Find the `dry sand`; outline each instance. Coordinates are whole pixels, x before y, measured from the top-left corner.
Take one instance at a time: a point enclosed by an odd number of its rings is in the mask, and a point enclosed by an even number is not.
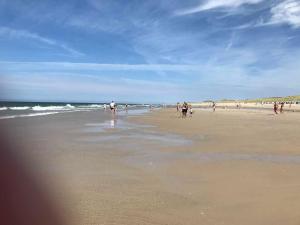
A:
[[[174,109],[166,109],[142,116],[118,119],[118,126],[112,129],[105,129],[105,132],[83,132],[88,124],[103,126],[103,121],[111,119],[109,115],[98,112],[81,112],[57,115],[41,118],[30,118],[7,121],[0,121],[2,126],[10,127],[8,133],[18,140],[17,146],[23,146],[21,156],[29,162],[28,167],[33,170],[40,181],[50,192],[66,217],[70,218],[70,223],[86,225],[115,224],[141,225],[145,224],[238,225],[249,224],[296,225],[300,223],[300,113],[291,113],[275,116],[268,111],[240,110],[219,110],[214,113],[207,110],[197,110],[192,118],[180,119]]]
[[[216,107],[219,108],[231,108],[236,109],[237,107],[237,105],[242,108],[245,109],[258,109],[269,110],[273,110],[273,104],[272,102],[268,103],[260,103],[240,102],[236,101],[238,102],[216,102]],[[298,112],[300,111],[300,104],[292,104],[286,103],[283,108],[285,111]],[[190,104],[194,107],[208,108],[211,108],[212,104],[211,102],[203,102],[199,103],[192,103]],[[280,104],[279,103],[278,109],[280,108]]]

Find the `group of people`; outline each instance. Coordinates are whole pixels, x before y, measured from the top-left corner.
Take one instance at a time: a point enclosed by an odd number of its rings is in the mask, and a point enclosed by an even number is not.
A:
[[[278,110],[279,108],[279,112],[282,113],[283,113],[284,104],[286,104],[284,102],[278,103],[279,102],[274,102],[273,109],[275,114],[278,114]],[[279,107],[280,104],[280,109]]]
[[[179,102],[178,101],[177,106],[177,112],[180,112],[181,110],[181,116],[182,118],[186,118],[188,113],[189,113],[190,117],[192,116],[193,112],[192,106],[190,104],[189,106],[187,102],[184,102],[181,106]]]
[[[181,106],[179,102],[177,104],[177,112],[181,112],[181,116],[182,118],[186,118],[189,111],[190,116],[192,116],[193,112],[192,106],[187,103],[188,102],[183,102],[183,103]],[[274,101],[273,109],[275,114],[278,114],[278,112],[283,113],[284,106],[285,102],[279,102],[281,103],[275,102]],[[214,101],[211,106],[213,111],[214,113],[216,109],[216,104]],[[238,104],[236,105],[237,109],[240,109],[242,105]]]

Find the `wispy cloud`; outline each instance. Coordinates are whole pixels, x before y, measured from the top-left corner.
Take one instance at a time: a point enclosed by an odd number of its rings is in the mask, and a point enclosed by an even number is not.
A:
[[[7,38],[20,39],[29,39],[52,46],[62,49],[75,56],[83,56],[84,54],[70,47],[65,44],[52,39],[41,36],[35,33],[31,32],[27,30],[14,29],[7,27],[0,27],[0,36]]]
[[[184,98],[194,99],[205,98],[221,98],[235,96],[244,97],[266,95],[270,94],[279,95],[286,93],[296,93],[299,88],[300,77],[298,76],[299,66],[297,60],[291,57],[286,63],[284,62],[277,68],[273,68],[267,71],[259,68],[255,68],[260,76],[256,76],[243,67],[232,66],[228,65],[213,64],[203,67],[199,67],[195,73],[179,73],[182,78],[182,82],[177,82],[172,75],[178,67],[170,65],[162,66],[168,70],[168,79],[164,80],[157,76],[152,80],[144,77],[143,73],[139,73],[140,76],[131,77],[126,71],[130,73],[132,69],[143,70],[151,70],[156,69],[156,65],[143,65],[136,67],[136,65],[95,65],[98,70],[94,71],[87,71],[90,64],[80,64],[76,67],[76,63],[70,64],[56,64],[48,63],[39,65],[38,69],[20,68],[18,64],[12,63],[10,65],[12,69],[0,72],[0,86],[3,87],[3,93],[7,96],[27,96],[31,92],[47,98],[50,92],[52,97],[58,98],[62,96],[79,101],[80,97],[90,96],[84,100],[96,100],[100,97],[102,101],[107,96],[107,100],[112,98],[117,99],[146,100],[153,101],[153,97],[164,101],[164,98],[173,101]],[[120,71],[114,75],[107,70],[108,68],[119,69]],[[1,69],[4,65],[10,66],[7,64],[0,64]],[[71,70],[74,65],[77,70]],[[286,80],[293,80],[293,82],[286,82]],[[105,68],[103,73],[99,71],[103,70],[103,66]],[[56,66],[60,66],[56,72]],[[74,72],[80,71],[79,75]],[[172,66],[172,71],[168,69]],[[189,82],[185,82],[188,78]]]
[[[257,21],[253,21],[233,28],[234,29],[244,29],[262,27],[272,26],[279,25],[288,25],[294,28],[299,28],[300,26],[300,2],[297,0],[285,0],[280,3],[273,6],[269,8],[270,14],[271,16],[263,18],[264,17],[260,17]]]
[[[82,1],[65,0],[62,4],[57,5],[56,1],[46,0],[41,1],[37,0],[26,1],[18,0],[11,1],[7,0],[5,4],[0,6],[0,48],[0,83],[2,77],[6,75],[6,85],[11,96],[27,96],[32,87],[32,97],[43,92],[46,97],[55,95],[64,96],[64,90],[70,94],[70,98],[97,98],[101,96],[127,95],[127,99],[140,97],[144,99],[163,96],[169,99],[188,98],[205,98],[253,96],[268,95],[276,95],[280,89],[285,93],[299,90],[298,60],[300,55],[299,42],[299,18],[299,0],[173,0],[155,1],[151,0],[137,1],[88,0]],[[86,57],[69,57],[82,55],[78,50],[86,53]],[[17,93],[13,90],[24,90]],[[295,82],[285,82],[291,79]],[[177,16],[173,16],[175,9]],[[54,89],[59,91],[53,93]]]
[[[236,37],[235,33],[233,33],[226,47],[226,51],[229,51],[232,47],[234,44],[235,39]]]
[[[179,15],[187,15],[196,13],[209,10],[220,8],[225,8],[229,9],[233,8],[237,8],[243,5],[248,4],[257,4],[265,0],[208,0],[204,3],[188,9],[179,10],[174,14]]]
[[[85,70],[94,71],[108,71],[106,70],[113,71],[199,71],[200,67],[199,65],[177,64],[109,64],[87,63],[82,63],[60,62],[14,62],[0,61],[1,68],[7,70],[32,70],[37,71],[51,69],[62,71],[81,71]]]
[[[268,24],[288,24],[296,28],[300,28],[300,2],[297,0],[286,0],[277,5],[272,8],[271,9],[272,16]]]

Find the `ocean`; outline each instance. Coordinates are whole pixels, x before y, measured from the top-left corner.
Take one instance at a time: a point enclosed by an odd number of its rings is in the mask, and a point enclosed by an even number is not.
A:
[[[101,110],[99,109],[105,110],[105,108],[109,106],[109,103],[82,103],[60,102],[20,102],[0,101],[0,119],[10,119],[22,117],[45,116],[54,114],[81,111],[86,111]],[[141,109],[148,108],[151,106],[148,104],[128,104],[128,110],[133,109]],[[117,104],[117,109],[124,112],[126,103]],[[152,107],[156,108],[160,107],[160,105],[152,105]]]

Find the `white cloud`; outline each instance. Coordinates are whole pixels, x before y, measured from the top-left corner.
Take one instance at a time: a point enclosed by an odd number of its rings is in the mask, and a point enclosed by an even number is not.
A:
[[[210,10],[218,8],[237,8],[243,5],[248,4],[257,4],[265,0],[207,0],[205,3],[189,9],[181,10],[176,12],[176,15],[185,15],[197,13],[203,11]]]
[[[22,71],[30,70],[37,71],[51,69],[55,68],[55,70],[64,71],[81,71],[85,70],[92,71],[102,71],[106,70],[115,71],[128,71],[132,70],[137,71],[199,71],[200,67],[197,65],[175,64],[109,64],[87,63],[82,63],[60,62],[14,62],[0,61],[0,67],[5,70]]]
[[[286,0],[275,6],[271,9],[272,16],[270,20],[269,24],[288,24],[296,28],[300,27],[300,2],[297,0]]]
[[[24,38],[34,40],[42,43],[60,48],[70,53],[75,56],[80,56],[84,55],[84,54],[66,45],[55,40],[43,37],[35,33],[30,32],[26,30],[13,29],[8,27],[0,27],[0,36],[8,37],[9,38],[20,39]]]

